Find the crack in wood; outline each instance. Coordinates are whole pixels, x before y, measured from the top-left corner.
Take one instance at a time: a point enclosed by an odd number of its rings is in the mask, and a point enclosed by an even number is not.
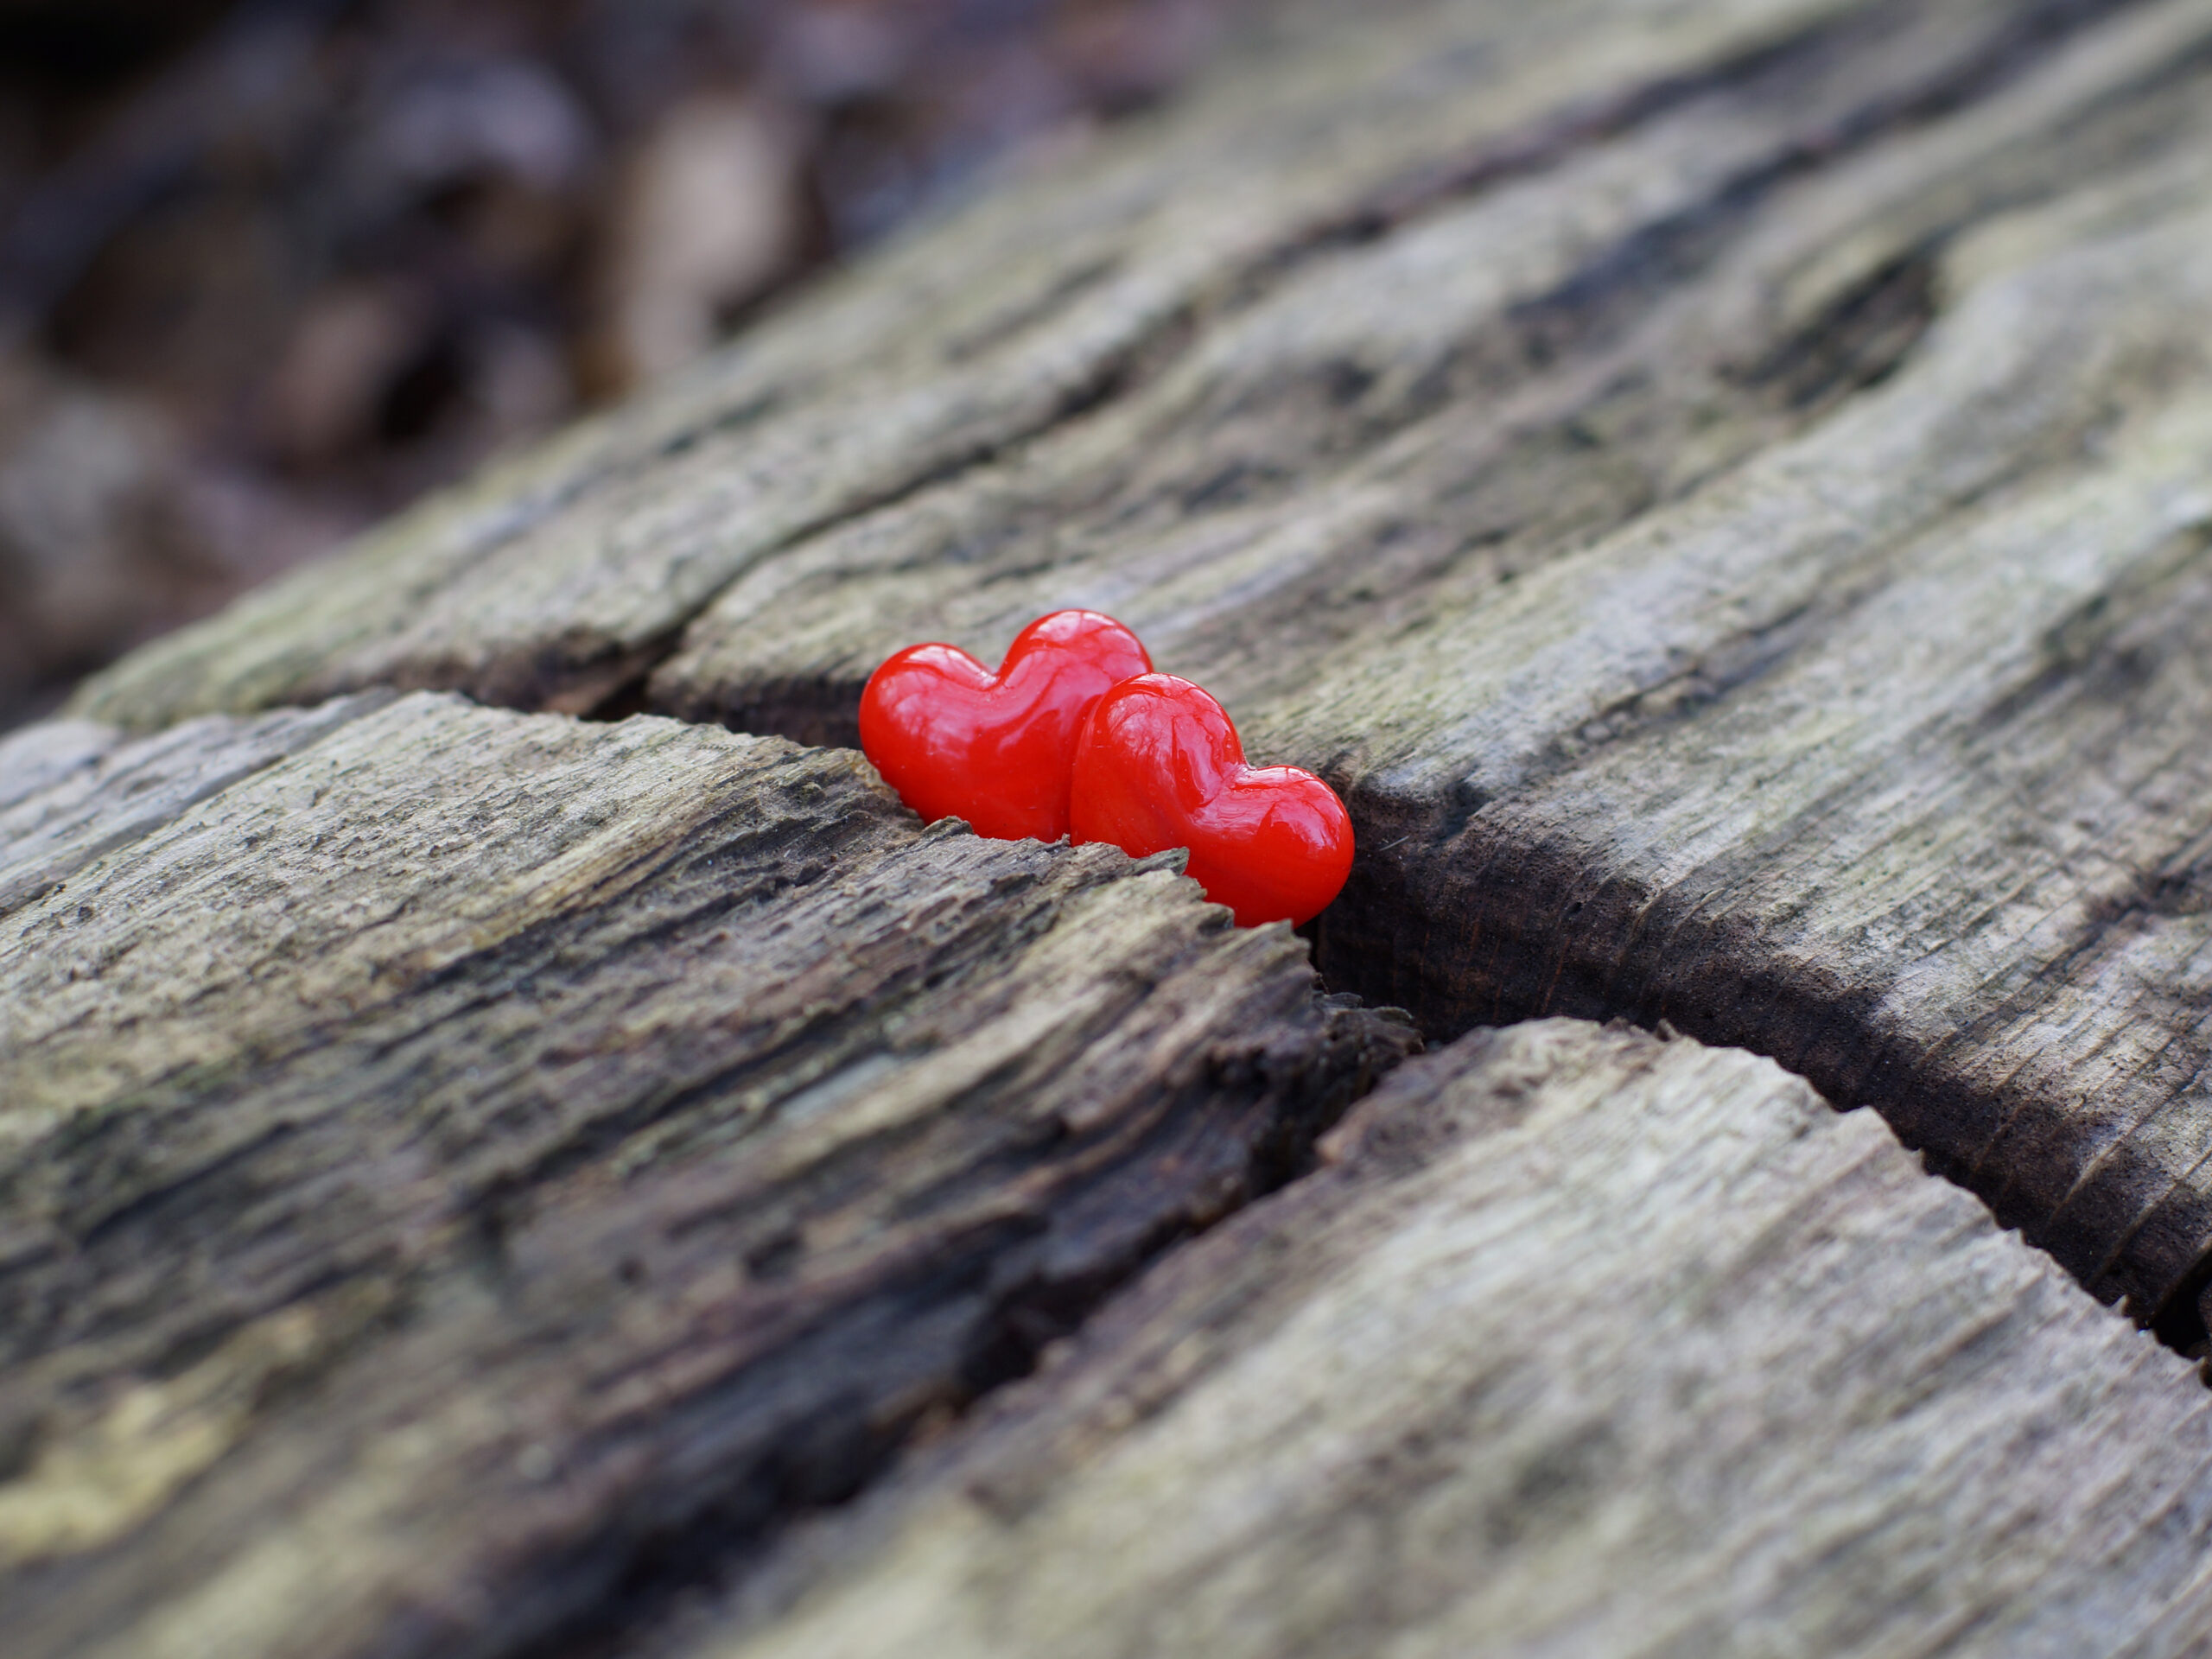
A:
[[[852,1508],[795,1536],[761,1572],[640,1633],[620,1650],[636,1659],[842,1659],[893,1649],[957,1659],[1047,1652],[1104,1659],[1200,1650],[1237,1659],[1374,1652],[1737,1654],[1788,1642],[1840,1659],[1917,1651],[1999,1659],[2025,1652],[2184,1654],[2202,1630],[2212,1409],[2180,1362],[2100,1307],[1949,1184],[1929,1179],[1871,1113],[1840,1114],[1766,1061],[1623,1028],[1550,1020],[1473,1035],[1399,1070],[1330,1137],[1326,1167],[1164,1262],[1084,1332],[1047,1374],[1010,1389]]]
[[[418,694],[325,712],[317,739],[240,776],[237,756],[270,722],[213,720],[187,733],[218,787],[197,788],[179,736],[110,744],[108,777],[123,793],[158,759],[179,807],[123,846],[85,823],[101,852],[10,916],[0,953],[0,1437],[16,1474],[0,1484],[0,1582],[9,1600],[10,1656],[147,1649],[216,1619],[232,1651],[280,1651],[309,1620],[319,1653],[370,1655],[397,1645],[509,1655],[606,1609],[677,1593],[696,1557],[740,1558],[803,1513],[857,1491],[911,1436],[1017,1376],[1144,1263],[1294,1174],[1316,1136],[1418,1041],[1402,1022],[1317,993],[1303,946],[1284,929],[1235,931],[1162,861],[920,828],[855,756],[649,719],[601,726]],[[380,1514],[346,1551],[266,1593],[258,1553]]]
[[[1415,10],[1290,55],[1103,149],[1074,187],[1021,185],[772,318],[728,359],[397,524],[359,554],[123,664],[79,705],[132,725],[436,679],[493,699],[693,716],[579,723],[409,696],[205,787],[187,774],[263,728],[199,731],[143,821],[97,846],[57,811],[0,944],[15,985],[0,1128],[0,1561],[28,1653],[137,1657],[220,1630],[226,1651],[577,1653],[629,1638],[810,1510],[873,1486],[892,1457],[1072,1341],[1114,1287],[1300,1169],[1313,1135],[1412,1042],[1403,1027],[1318,995],[1294,939],[1228,933],[1164,868],[913,828],[852,756],[721,732],[714,719],[826,743],[846,738],[867,669],[921,632],[987,651],[1038,611],[1079,602],[1116,612],[1236,711],[1255,755],[1324,770],[1353,805],[1361,854],[1347,896],[1308,932],[1329,983],[1411,1009],[1439,1035],[1548,1012],[1613,1015],[1770,1052],[1841,1106],[1866,1102],[2088,1284],[2188,1350],[2208,1268],[2207,943],[2207,378],[2205,3],[1562,5]],[[2006,1415],[1970,1379],[2017,1351],[2027,1418],[2075,1446],[2072,1363],[2108,1399],[2173,1369],[1902,1165],[1881,1129],[1848,1115],[1774,1145],[1827,1147],[1824,1183],[1871,1181],[1948,1286],[1874,1397],[1936,1389],[1983,1436]],[[1516,1044],[1710,1084],[1773,1130],[1807,1099],[1739,1057],[1655,1058],[1640,1038],[1519,1031],[1421,1073],[1491,1132],[1547,1096]],[[1604,1466],[1659,1446],[1607,1414],[1532,1424],[1465,1534],[1502,1558],[1570,1535]],[[1889,1250],[1802,1230],[1793,1198],[1745,1236],[1745,1262],[1821,1261],[1861,1289]],[[1418,1439],[1389,1443],[1342,1514],[1380,1524],[1388,1493],[1450,1504]],[[1084,1433],[1104,1447],[1180,1397],[1166,1360]],[[1555,1135],[1613,1179],[1583,1098],[1514,1154],[1541,1166]],[[1001,1518],[1047,1514],[1053,1480],[1001,1466],[982,1482]],[[1328,1173],[1230,1226],[1246,1240],[1335,1200]],[[1688,1180],[1729,1138],[1666,1152]]]

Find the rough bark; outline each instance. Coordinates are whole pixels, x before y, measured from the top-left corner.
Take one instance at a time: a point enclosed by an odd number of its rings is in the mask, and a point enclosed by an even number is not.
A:
[[[419,695],[323,711],[317,737],[92,862],[8,918],[0,978],[0,1586],[10,1656],[503,1654],[647,1580],[698,1531],[734,1553],[766,1524],[851,1491],[913,1426],[1017,1371],[1147,1255],[1288,1172],[1311,1134],[1413,1044],[1404,1026],[1322,1000],[1287,927],[1240,932],[1161,862],[920,828],[855,756],[650,719],[600,727]],[[204,768],[303,730],[215,720],[195,728]],[[120,794],[183,746],[177,735],[106,749],[103,789]]]
[[[1929,1179],[1872,1112],[1839,1116],[1770,1061],[1555,1020],[1475,1034],[1399,1071],[1332,1135],[1332,1167],[1243,1214],[1155,1272],[1056,1363],[850,1516],[821,1525],[739,1609],[696,1613],[650,1652],[699,1659],[853,1659],[898,1651],[944,1659],[1484,1656],[2063,1656],[2202,1654],[2212,1617],[2205,1548],[2212,1526],[2212,1407],[2173,1355],[2101,1307],[1952,1185]]]

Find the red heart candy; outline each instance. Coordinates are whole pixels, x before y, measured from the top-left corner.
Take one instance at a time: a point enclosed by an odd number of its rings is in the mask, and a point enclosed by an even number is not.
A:
[[[1056,840],[1070,832],[1069,791],[1074,749],[1086,716],[1102,695],[1116,682],[1149,671],[1151,661],[1135,634],[1111,618],[1090,610],[1064,610],[1039,618],[1018,634],[995,676],[964,651],[943,643],[914,645],[893,655],[873,675],[861,699],[860,726],[862,750],[902,799],[926,821],[961,817],[980,835],[994,838]]]
[[[1112,842],[1137,857],[1182,846],[1191,849],[1187,873],[1245,927],[1281,918],[1300,924],[1323,910],[1342,888],[1351,867],[1354,838],[1348,814],[1332,788],[1312,773],[1289,766],[1249,767],[1235,727],[1219,703],[1198,686],[1170,675],[1149,674],[1117,684],[1099,701],[1077,747],[1071,806],[1074,841]]]

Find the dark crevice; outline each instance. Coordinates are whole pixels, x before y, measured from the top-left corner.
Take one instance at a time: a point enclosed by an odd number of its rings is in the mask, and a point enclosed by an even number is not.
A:
[[[2212,1291],[2212,1252],[2209,1252],[2180,1280],[2147,1326],[2158,1341],[2202,1366],[2212,1357],[2212,1335],[2208,1335],[2208,1326],[2212,1325],[2212,1311],[2206,1307],[2207,1291]],[[2205,1380],[2212,1384],[2212,1367],[2207,1367]]]
[[[716,703],[711,718],[732,729],[750,734],[780,736],[814,747],[860,747],[858,714],[864,681],[792,680],[767,681],[746,687],[736,697]]]
[[[1994,1135],[2063,1128],[2063,1109],[2024,1084],[1980,1084],[1916,1040],[1885,1028],[1885,984],[1847,979],[1747,922],[1704,910],[1727,886],[1724,874],[1702,872],[1694,888],[1659,889],[1605,869],[1603,850],[1529,838],[1483,816],[1484,802],[1443,809],[1352,791],[1351,802],[1363,851],[1344,896],[1311,929],[1317,965],[1330,988],[1405,1007],[1440,1044],[1475,1028],[1551,1016],[1619,1020],[1766,1056],[1804,1078],[1839,1109],[1873,1106],[1931,1172],[1977,1193],[2000,1226],[2018,1229],[2101,1299],[2124,1300],[2135,1319],[2179,1353],[2202,1357],[2208,1341],[2200,1301],[2212,1276],[2210,1256],[2168,1285],[2144,1279],[2144,1269],[2114,1259],[2115,1204],[2129,1205],[2134,1228],[2177,1224],[2148,1195],[2164,1190],[2161,1171],[2112,1166],[2105,1204],[2072,1215],[1974,1166]]]
[[[1851,290],[1814,324],[1773,347],[1745,377],[1753,384],[1771,386],[1792,409],[1802,410],[1821,405],[1837,396],[1872,388],[1893,374],[1936,318],[1937,263],[1931,250],[1922,249],[1890,262]]]
[[[652,667],[649,666],[626,681],[599,702],[582,711],[580,717],[589,721],[605,723],[618,722],[635,715],[657,712],[648,694]]]
[[[1309,1170],[1314,1142],[1419,1039],[1386,1054],[1355,1030],[1369,1015],[1349,996],[1325,999],[1332,1026],[1320,1056],[1277,1053],[1228,1040],[1174,1100],[1097,1152],[1103,1179],[1040,1215],[1010,1217],[978,1235],[951,1260],[933,1259],[925,1270],[931,1283],[886,1282],[874,1294],[886,1303],[985,1301],[988,1313],[963,1338],[956,1363],[926,1394],[889,1410],[865,1400],[820,1402],[774,1456],[711,1494],[689,1494],[677,1512],[639,1531],[594,1537],[577,1547],[578,1565],[603,1580],[575,1615],[559,1620],[543,1636],[501,1651],[515,1659],[613,1659],[687,1601],[728,1592],[784,1530],[810,1516],[851,1502],[918,1442],[945,1431],[988,1395],[1034,1372],[1046,1349],[1076,1333],[1109,1297],[1169,1252]],[[1247,1091],[1258,1086],[1268,1102],[1267,1131],[1252,1142],[1233,1179],[1213,1197],[1130,1233],[1109,1190],[1116,1183],[1146,1180],[1154,1159],[1186,1157],[1171,1126],[1225,1088]],[[802,1373],[809,1363],[805,1341],[768,1363]],[[1102,1236],[1071,1249],[1070,1241],[1103,1229]],[[1072,1272],[1055,1265],[1071,1257],[1083,1264]],[[1383,1019],[1403,1028],[1403,1017],[1393,1009]]]
[[[1961,1084],[1879,1030],[1878,993],[1784,958],[1745,925],[1704,918],[1695,895],[1592,878],[1599,862],[1586,850],[1518,841],[1484,816],[1492,802],[1470,789],[1439,805],[1407,802],[1350,790],[1361,854],[1344,897],[1306,930],[1325,987],[1376,1007],[1402,1007],[1440,1043],[1476,1027],[1559,1014],[1637,1023],[1772,1056],[1839,1104],[1876,1103],[1910,1145],[1929,1145],[1933,1126],[1994,1122],[2023,1107]],[[516,1639],[483,1650],[511,1659],[593,1659],[616,1655],[689,1597],[721,1589],[743,1573],[779,1532],[807,1514],[849,1502],[887,1471],[903,1450],[1034,1368],[1047,1346],[1077,1331],[1109,1296],[1179,1244],[1306,1171],[1315,1137],[1380,1079],[1349,1043],[1302,1078],[1269,1074],[1274,1057],[1224,1049],[1217,1065],[1257,1071],[1280,1101],[1274,1124],[1215,1211],[1175,1217],[1064,1277],[1037,1259],[1021,1221],[932,1269],[945,1283],[887,1286],[882,1294],[988,1299],[989,1314],[967,1342],[950,1385],[889,1413],[828,1401],[771,1458],[710,1492],[690,1491],[641,1525],[627,1516],[577,1545],[562,1605]],[[1848,48],[1910,9],[1901,3],[1780,45],[1706,75],[1660,83],[1482,155],[1421,171],[1263,261],[1230,286],[1230,304],[1249,303],[1307,257],[1386,234],[1421,213],[1527,172],[1716,87]],[[1845,298],[1823,327],[1775,346],[1749,375],[1796,408],[1877,381],[1899,361],[1933,315],[1933,259],[1924,250],[1890,264]],[[762,557],[935,488],[1126,395],[1179,353],[1201,322],[1195,306],[1147,334],[1030,428],[955,454],[797,531]],[[1777,168],[1821,165],[1837,149],[1980,97],[2082,24],[2117,9],[2076,1],[2034,7],[1999,50],[1900,106],[1873,111]],[[760,683],[710,710],[725,725],[815,745],[856,745],[858,681]],[[1789,650],[1805,619],[1788,616],[1657,704],[1607,712],[1626,723],[1675,716],[1754,678]],[[612,686],[582,700],[586,717],[609,721],[658,709],[652,677],[681,644],[674,632],[593,671]],[[2170,1346],[2202,1353],[2206,1331],[2196,1304],[2212,1278],[2208,1259],[2142,1316]],[[591,680],[580,658],[553,654],[531,665],[535,707]],[[1612,304],[1622,290],[1598,284],[1562,298],[1560,313]],[[1643,246],[1623,281],[1649,283],[1654,247]],[[548,513],[621,467],[541,503]],[[1959,1176],[1959,1158],[1936,1149],[1930,1168]],[[2088,1269],[2060,1240],[2050,1248],[2077,1274]],[[534,1573],[538,1585],[562,1583],[561,1562]],[[1675,230],[1695,242],[1713,232],[1708,224]]]

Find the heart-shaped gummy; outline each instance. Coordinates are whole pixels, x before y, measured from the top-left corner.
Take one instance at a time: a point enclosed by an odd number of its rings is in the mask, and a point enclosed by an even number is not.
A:
[[[943,643],[914,645],[893,655],[873,675],[861,699],[860,726],[862,750],[902,799],[927,822],[958,816],[982,836],[1055,841],[1070,831],[1069,794],[1074,749],[1086,717],[1103,694],[1117,682],[1148,672],[1151,661],[1135,633],[1109,616],[1086,610],[1064,610],[1038,619],[1018,634],[995,676],[964,651]]]
[[[1310,772],[1289,766],[1249,767],[1235,727],[1219,703],[1198,686],[1170,675],[1148,674],[1119,683],[1099,701],[1077,747],[1071,806],[1074,841],[1110,842],[1137,856],[1185,846],[1191,850],[1186,872],[1245,926],[1282,918],[1300,924],[1325,908],[1342,888],[1352,865],[1353,834],[1346,810],[1329,785]]]

